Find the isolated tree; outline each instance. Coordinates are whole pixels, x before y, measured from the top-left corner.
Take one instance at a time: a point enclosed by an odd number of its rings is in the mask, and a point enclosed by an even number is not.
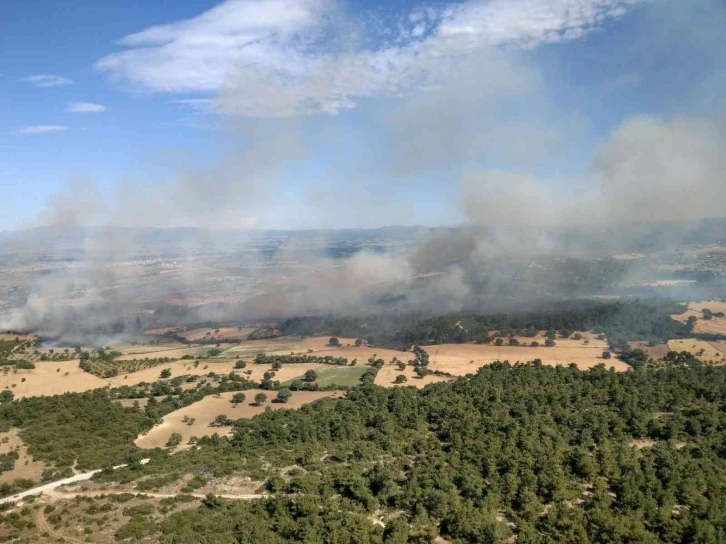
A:
[[[539,347],[539,345],[540,345],[538,341],[532,341],[531,344],[532,347]]]
[[[171,375],[171,370],[169,369],[163,369],[160,374],[160,378],[165,379],[170,377]]]
[[[509,341],[509,345],[516,346],[520,345],[519,344],[519,342],[517,338],[510,338]]]
[[[394,383],[398,384],[405,383],[407,382],[407,378],[405,375],[401,374],[396,376]]]
[[[404,361],[399,361],[397,364],[398,369],[402,371],[405,370],[406,366],[406,363],[402,362]]]
[[[350,366],[356,366],[357,364],[357,359],[353,359],[350,363]]]
[[[549,347],[553,347],[557,344],[556,343],[553,339],[549,338],[548,337],[545,341],[545,346]]]
[[[238,360],[237,362],[236,360],[235,367],[237,369],[242,369],[246,368],[247,365],[245,361],[243,360]]]
[[[271,367],[273,371],[279,371],[282,367],[282,363],[279,361],[277,360],[272,363]]]
[[[233,394],[231,401],[234,404],[239,404],[244,402],[246,397],[244,393],[240,392]]]
[[[575,340],[580,340],[584,337],[583,336],[581,333],[577,332],[571,337]]]
[[[281,388],[278,392],[276,399],[277,402],[283,403],[287,403],[290,397],[291,397],[291,393],[289,389],[285,388]]]
[[[502,346],[504,342],[503,338],[499,337],[497,339],[496,337],[495,344],[498,346]]]
[[[304,377],[305,381],[309,382],[313,382],[318,378],[318,374],[315,370],[311,369],[310,369],[305,372]]]
[[[360,338],[356,338],[355,342],[355,346],[358,347],[359,347],[363,344],[363,340]]]
[[[336,337],[331,337],[328,342],[329,346],[334,347],[336,347],[340,346],[340,343],[338,338]]]
[[[602,358],[605,359],[611,359],[611,352],[607,351],[604,351],[602,354]]]
[[[211,426],[217,427],[224,426],[229,426],[233,423],[231,419],[227,416],[223,414],[218,414],[215,418],[212,423]]]
[[[179,433],[174,432],[170,436],[167,442],[166,443],[166,447],[174,447],[180,444],[182,440],[182,435]]]
[[[254,399],[255,405],[259,406],[264,403],[267,399],[267,395],[264,393],[260,392],[255,395]]]

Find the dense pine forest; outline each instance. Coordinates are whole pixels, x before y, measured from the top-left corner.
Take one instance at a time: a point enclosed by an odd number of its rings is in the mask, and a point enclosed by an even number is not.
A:
[[[641,340],[661,342],[671,339],[692,336],[691,327],[674,320],[669,316],[683,313],[687,306],[670,301],[632,299],[627,301],[603,302],[588,300],[576,300],[558,303],[548,303],[539,310],[523,311],[517,307],[507,312],[446,315],[430,318],[409,314],[391,313],[361,317],[303,317],[284,320],[280,325],[280,330],[286,335],[306,335],[323,334],[347,337],[360,337],[372,344],[394,348],[410,346],[414,344],[425,345],[444,343],[461,343],[473,341],[483,341],[492,330],[509,331],[523,331],[528,329],[585,331],[592,330],[606,334],[611,346],[618,349],[626,348],[626,340]]]

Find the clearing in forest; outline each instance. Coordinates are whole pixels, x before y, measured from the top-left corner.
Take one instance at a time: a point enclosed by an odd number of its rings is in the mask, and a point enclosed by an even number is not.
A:
[[[656,360],[664,358],[671,350],[667,343],[662,343],[655,346],[649,346],[649,343],[645,341],[631,341],[627,343],[631,349],[641,349],[651,358]]]
[[[445,376],[441,376],[430,374],[420,378],[416,374],[412,365],[406,365],[405,370],[399,370],[396,364],[387,361],[379,370],[374,383],[383,387],[414,386],[420,388],[432,383],[451,380],[451,378]],[[406,382],[402,383],[395,383],[396,378],[400,375],[406,376]],[[476,372],[475,368],[472,372]]]
[[[0,483],[10,482],[10,481],[21,478],[39,481],[44,470],[45,466],[42,462],[34,461],[27,451],[27,448],[19,436],[17,429],[12,429],[9,431],[0,433],[0,454],[6,454],[12,451],[17,451],[18,457],[11,470],[0,473]]]
[[[263,391],[255,389],[244,391],[245,402],[235,405],[230,401],[237,392],[230,392],[209,396],[195,403],[165,415],[161,424],[154,427],[145,434],[140,435],[135,442],[138,447],[148,449],[165,446],[172,433],[178,433],[182,435],[181,447],[188,447],[188,440],[194,436],[199,437],[217,434],[226,436],[231,434],[232,426],[215,427],[209,426],[218,415],[224,415],[233,420],[250,418],[263,412],[267,408],[274,409],[295,409],[321,398],[334,397],[342,397],[345,393],[341,391],[294,391],[286,404],[271,402],[277,396],[277,391]],[[259,406],[254,404],[254,398],[257,393],[264,393],[268,399]],[[193,418],[193,424],[188,424]]]

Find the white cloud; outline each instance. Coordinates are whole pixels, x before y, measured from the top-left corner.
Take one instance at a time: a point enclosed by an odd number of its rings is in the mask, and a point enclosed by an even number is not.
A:
[[[24,81],[31,83],[37,87],[53,87],[69,85],[74,82],[70,79],[63,76],[42,74],[40,75],[34,75],[26,77]]]
[[[67,112],[78,113],[98,113],[107,111],[107,107],[104,105],[94,103],[86,102],[70,102],[66,110]]]
[[[513,45],[525,49],[579,38],[610,18],[622,16],[628,7],[642,0],[475,0],[448,7],[428,8],[425,15],[419,10],[400,20],[386,22],[390,41],[363,49],[342,35],[349,25],[338,25],[336,0],[227,0],[197,17],[179,22],[151,27],[123,38],[120,43],[126,50],[106,56],[96,63],[97,68],[146,89],[154,91],[224,93],[218,107],[222,112],[250,116],[281,116],[324,112],[335,113],[341,108],[352,107],[359,98],[404,92],[414,86],[427,85],[441,78],[452,64],[491,46]]]
[[[214,100],[210,98],[196,98],[192,99],[182,99],[172,100],[171,103],[176,104],[181,104],[189,107],[196,111],[201,112],[207,112],[211,111],[214,103]]]
[[[68,127],[60,125],[33,125],[21,128],[18,132],[21,134],[37,134],[66,131]]]

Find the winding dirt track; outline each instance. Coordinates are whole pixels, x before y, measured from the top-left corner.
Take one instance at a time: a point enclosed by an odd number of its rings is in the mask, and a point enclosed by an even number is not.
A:
[[[54,531],[45,517],[43,509],[39,509],[33,512],[33,519],[37,527],[41,533],[47,533],[52,537],[59,541],[83,544],[83,541],[71,537]]]

